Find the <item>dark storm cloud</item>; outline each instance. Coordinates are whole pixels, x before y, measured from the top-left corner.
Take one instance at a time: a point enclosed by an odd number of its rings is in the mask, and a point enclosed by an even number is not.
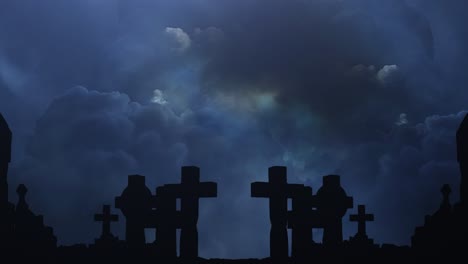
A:
[[[277,93],[277,103],[287,108],[303,105],[305,109],[301,114],[317,116],[326,122],[324,129],[329,133],[346,128],[348,132],[346,140],[368,138],[371,133],[361,133],[371,127],[375,129],[386,129],[402,111],[422,119],[427,113],[428,103],[415,92],[416,87],[409,87],[406,80],[415,70],[419,72],[415,65],[408,66],[410,60],[430,62],[433,46],[424,42],[430,32],[430,27],[417,12],[402,15],[408,19],[401,21],[391,16],[410,9],[403,4],[391,9],[386,13],[398,26],[398,30],[393,28],[389,37],[389,25],[381,22],[367,11],[376,6],[369,4],[355,10],[348,10],[346,5],[333,1],[292,2],[286,5],[280,2],[273,1],[268,9],[261,8],[253,3],[244,13],[237,13],[230,18],[236,21],[238,30],[225,29],[227,40],[221,52],[216,53],[204,71],[206,87],[217,91],[221,89],[242,96],[243,88],[249,92],[253,88],[267,91],[272,90]],[[401,76],[396,80],[384,71],[392,65]],[[420,30],[413,28],[412,20],[418,20],[422,25]],[[411,104],[421,104],[423,109],[414,108]],[[420,51],[401,56],[409,50]],[[359,67],[373,69],[364,73]],[[398,46],[390,42],[398,39]],[[410,39],[406,35],[415,34]]]
[[[394,128],[384,141],[367,143],[353,146],[346,150],[349,155],[343,161],[337,172],[347,177],[343,180],[351,193],[355,193],[356,203],[367,203],[380,220],[370,226],[370,232],[382,238],[381,242],[390,241],[397,241],[402,244],[409,244],[414,227],[423,223],[423,216],[432,212],[441,203],[440,187],[447,182],[452,186],[452,201],[459,201],[458,189],[460,176],[456,155],[455,135],[457,129],[467,112],[463,111],[457,114],[442,116],[430,116],[422,123],[414,125],[402,125]]]
[[[0,4],[0,107],[15,133],[15,157],[10,180],[13,186],[22,181],[29,186],[32,207],[45,214],[45,221],[55,227],[61,243],[90,242],[98,233],[99,225],[92,223],[92,215],[104,203],[110,203],[126,184],[126,174],[138,173],[146,175],[149,186],[179,181],[180,165],[199,165],[204,179],[218,181],[219,198],[202,201],[199,225],[202,255],[208,257],[262,257],[268,254],[268,221],[266,200],[250,198],[249,182],[265,179],[268,166],[287,165],[290,181],[311,184],[316,191],[321,185],[321,175],[341,173],[343,185],[358,203],[365,203],[376,215],[376,222],[369,226],[369,232],[380,242],[407,244],[413,227],[438,206],[440,184],[450,182],[456,191],[458,173],[454,157],[454,133],[466,104],[466,70],[468,36],[465,25],[464,1],[441,2],[437,1],[286,1],[182,1],[82,1],[72,2],[50,1],[5,1]],[[346,223],[345,235],[354,234],[355,226]],[[123,236],[121,221],[117,232]]]
[[[266,209],[258,216],[253,215],[254,209],[247,201],[249,197],[249,185],[235,179],[240,176],[244,179],[265,177],[265,169],[278,150],[262,146],[270,144],[247,128],[237,131],[223,131],[233,127],[209,113],[184,113],[178,116],[167,106],[156,104],[143,105],[131,101],[127,95],[117,92],[106,93],[90,91],[83,87],[76,87],[54,100],[37,123],[35,133],[28,146],[25,158],[11,176],[12,186],[20,182],[27,182],[31,190],[29,199],[33,207],[45,214],[47,223],[55,227],[61,243],[67,244],[78,241],[91,241],[99,231],[99,226],[92,222],[93,210],[98,210],[102,203],[113,203],[113,198],[119,194],[126,185],[126,175],[138,173],[147,176],[148,185],[153,191],[156,185],[179,182],[180,166],[195,164],[201,166],[203,179],[219,181],[220,201],[202,202],[200,226],[201,234],[208,234],[207,229],[213,229],[223,235],[217,236],[201,235],[201,252],[208,256],[216,243],[217,254],[232,254],[238,250],[230,247],[246,239],[249,233],[226,229],[227,225],[232,224],[240,229],[243,222],[247,226],[258,223],[265,227],[265,236],[259,235],[264,241],[267,233]],[[237,240],[220,243],[229,235]],[[254,217],[243,218],[245,211]],[[257,249],[243,250],[251,254]],[[225,208],[241,203],[230,210]],[[123,236],[121,224],[118,232]],[[248,156],[251,161],[247,162],[243,158]],[[243,139],[251,132],[253,136]]]

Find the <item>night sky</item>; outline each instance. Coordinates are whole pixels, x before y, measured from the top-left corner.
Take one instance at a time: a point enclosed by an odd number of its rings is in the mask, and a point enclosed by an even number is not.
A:
[[[443,182],[452,184],[452,201],[458,201],[459,174],[455,146],[455,132],[468,107],[468,17],[468,1],[462,0],[305,0],[301,1],[241,0],[146,1],[90,0],[71,1],[51,0],[1,0],[0,5],[0,108],[14,133],[13,156],[9,177],[11,201],[17,202],[15,190],[18,183],[24,183],[29,187],[28,199],[33,210],[44,215],[45,223],[53,227],[60,244],[91,243],[100,233],[100,224],[93,222],[93,215],[101,209],[103,203],[111,204],[126,186],[128,174],[146,175],[147,184],[153,192],[157,185],[180,182],[180,166],[195,165],[201,167],[201,180],[218,182],[218,199],[200,199],[200,256],[205,257],[247,258],[268,256],[269,224],[267,199],[250,198],[250,182],[267,180],[268,167],[275,165],[288,166],[288,182],[311,185],[316,192],[324,175],[339,174],[344,188],[357,204],[366,204],[377,220],[368,226],[368,234],[379,243],[409,244],[415,226],[423,224],[424,216],[438,208],[441,198],[439,190]],[[346,215],[344,223],[345,239],[356,232],[356,223],[350,224]],[[120,238],[124,237],[124,221],[112,227]]]

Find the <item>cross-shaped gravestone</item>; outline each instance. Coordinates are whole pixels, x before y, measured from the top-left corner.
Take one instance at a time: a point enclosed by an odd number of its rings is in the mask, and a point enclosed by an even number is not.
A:
[[[166,186],[160,186],[156,188],[156,194],[153,198],[153,209],[149,218],[146,227],[156,228],[156,240],[158,251],[161,257],[172,258],[177,257],[177,228],[181,228],[181,216],[179,211],[177,211],[177,199]]]
[[[312,188],[307,186],[299,185],[291,186],[292,210],[288,212],[288,228],[292,229],[291,240],[291,257],[298,259],[303,259],[307,258],[310,252],[310,247],[313,242],[312,229],[320,227],[320,222],[316,210],[312,209],[316,207],[316,201],[315,196],[312,195]]]
[[[270,256],[274,258],[281,258],[283,259],[288,257],[287,217],[287,199],[292,196],[294,189],[304,185],[290,184],[287,183],[287,171],[286,167],[280,166],[273,166],[275,167],[270,167],[268,172],[269,182],[253,182],[251,185],[251,197],[269,198],[269,206],[271,227],[270,236]]]
[[[342,230],[342,218],[348,209],[353,207],[353,198],[346,195],[346,193],[340,184],[340,176],[336,175],[323,176],[323,185],[317,192],[316,196],[317,202],[317,211],[324,229],[323,236],[323,243],[327,245],[336,245],[342,243],[343,239]]]
[[[115,207],[121,210],[126,218],[126,241],[129,247],[138,248],[145,246],[145,235],[144,230],[151,212],[152,204],[151,206],[152,194],[145,184],[145,177],[138,175],[130,175],[128,178],[128,185],[120,196],[115,198]]]
[[[95,214],[94,217],[94,221],[98,222],[102,222],[102,230],[101,239],[104,240],[109,239],[113,239],[114,237],[111,232],[110,229],[111,222],[117,222],[118,220],[118,215],[114,214],[111,214],[110,205],[103,205],[102,214]]]
[[[352,239],[357,240],[363,240],[361,241],[368,240],[368,238],[366,232],[366,222],[370,221],[374,221],[374,215],[372,214],[366,214],[366,212],[365,205],[358,205],[358,214],[354,214],[350,215],[350,221],[359,223],[358,224],[358,231],[354,238]]]
[[[168,184],[164,185],[168,195],[181,199],[181,203],[180,216],[181,220],[180,249],[180,258],[192,259],[198,257],[198,236],[197,225],[199,214],[199,198],[216,197],[217,195],[217,184],[214,182],[200,182],[200,168],[193,166],[182,166],[181,184]]]

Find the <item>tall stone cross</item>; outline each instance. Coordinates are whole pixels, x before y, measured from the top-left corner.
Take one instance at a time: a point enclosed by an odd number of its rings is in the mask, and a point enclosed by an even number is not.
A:
[[[161,257],[172,258],[177,257],[177,228],[181,228],[181,216],[180,211],[177,211],[177,197],[165,186],[160,186],[156,188],[156,194],[153,198],[153,208],[157,208],[152,210],[146,227],[156,228],[156,239],[158,251]]]
[[[110,205],[103,205],[102,214],[95,214],[94,217],[94,221],[98,222],[102,222],[102,230],[101,239],[109,239],[114,238],[114,237],[111,232],[110,228],[111,222],[117,222],[118,220],[118,215],[114,214],[111,214]]]
[[[323,236],[323,244],[330,245],[336,245],[342,243],[343,239],[342,228],[342,218],[348,209],[353,207],[353,198],[346,195],[346,193],[340,184],[340,176],[336,175],[323,176],[323,185],[317,192],[316,196],[317,202],[317,212],[319,215],[324,229]]]
[[[143,248],[146,242],[144,230],[147,224],[148,218],[151,214],[152,202],[152,196],[151,192],[145,184],[145,177],[138,175],[130,175],[128,178],[128,185],[124,190],[120,196],[115,198],[115,207],[121,210],[126,219],[126,241],[129,247],[136,248]]]
[[[312,188],[307,186],[297,185],[291,186],[292,190],[291,199],[292,197],[292,210],[288,212],[288,228],[292,229],[291,240],[291,257],[298,259],[304,259],[308,257],[310,252],[310,247],[313,242],[312,229],[315,228],[321,227],[318,215],[316,210],[312,210],[317,206],[316,197],[312,193]]]
[[[217,197],[217,184],[214,182],[200,182],[200,169],[195,166],[183,166],[181,174],[181,184],[168,184],[164,185],[166,194],[181,199],[180,220],[181,218],[180,251],[180,258],[192,259],[198,257],[198,233],[197,226],[199,215],[199,198]]]
[[[251,183],[251,197],[269,198],[269,206],[271,227],[270,234],[270,257],[278,259],[283,259],[288,257],[288,247],[287,224],[288,213],[287,212],[287,199],[292,196],[292,194],[296,188],[303,187],[303,185],[293,184],[287,184],[287,168],[282,166],[275,166],[269,168],[268,174],[269,180],[268,182],[255,182]]]
[[[370,221],[374,221],[374,215],[372,214],[366,214],[366,212],[365,205],[358,205],[358,214],[354,214],[350,215],[350,221],[359,223],[358,224],[358,231],[354,238],[355,239],[362,239],[367,240],[368,238],[366,232],[366,222]]]

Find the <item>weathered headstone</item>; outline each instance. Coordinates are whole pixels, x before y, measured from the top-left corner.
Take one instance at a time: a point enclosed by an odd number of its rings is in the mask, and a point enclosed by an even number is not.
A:
[[[303,259],[309,257],[311,246],[314,241],[313,240],[312,229],[321,227],[320,221],[316,210],[312,209],[317,206],[315,197],[312,193],[312,188],[307,186],[297,186],[292,192],[292,210],[288,212],[288,228],[292,229],[291,240],[291,257],[298,259]]]
[[[121,210],[126,219],[126,241],[129,247],[137,248],[141,248],[146,244],[144,230],[151,212],[151,204],[152,196],[151,192],[145,184],[145,177],[138,175],[130,175],[128,178],[128,185],[120,196],[115,198],[115,207]]]
[[[53,233],[53,229],[44,225],[43,216],[41,215],[36,215],[29,209],[29,205],[26,201],[27,188],[24,184],[20,184],[17,189],[17,193],[19,197],[15,212],[15,237],[16,239],[15,244],[20,247],[24,248],[47,249],[55,248],[57,240]]]
[[[464,118],[457,131],[456,137],[457,145],[457,158],[459,165],[461,173],[460,194],[460,202],[463,208],[468,208],[468,113]]]
[[[8,185],[7,180],[8,170],[9,164],[11,160],[11,152],[12,134],[10,130],[6,121],[0,113],[0,206],[8,203]]]
[[[12,134],[6,121],[0,112],[0,217],[0,247],[9,246],[11,245],[11,242],[14,225],[14,205],[8,201],[8,184],[7,180],[9,164],[11,160],[11,152]]]
[[[316,196],[318,205],[317,210],[323,225],[324,230],[323,235],[323,245],[337,245],[343,242],[342,225],[342,218],[348,209],[353,207],[353,198],[346,195],[346,193],[340,184],[340,176],[336,175],[323,176],[323,185],[317,192]]]
[[[159,253],[161,257],[169,258],[173,258],[177,257],[177,228],[181,228],[181,215],[179,211],[177,211],[177,200],[176,195],[173,195],[167,187],[163,186],[156,187],[156,194],[153,198],[153,208],[157,208],[151,211],[151,215],[146,226],[152,228],[156,228],[156,242]]]

